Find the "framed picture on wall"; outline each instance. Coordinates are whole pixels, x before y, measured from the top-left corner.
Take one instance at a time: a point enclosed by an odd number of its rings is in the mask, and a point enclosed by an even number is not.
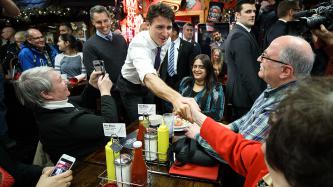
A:
[[[229,32],[229,23],[207,23],[205,24],[198,24],[198,43],[200,44],[202,53],[206,54],[210,56],[210,46],[212,39],[212,32],[217,31],[219,31],[223,40],[226,39],[227,36]]]
[[[207,18],[207,22],[209,22],[216,23],[221,22],[223,6],[223,3],[219,2],[210,2],[209,5],[209,9]]]

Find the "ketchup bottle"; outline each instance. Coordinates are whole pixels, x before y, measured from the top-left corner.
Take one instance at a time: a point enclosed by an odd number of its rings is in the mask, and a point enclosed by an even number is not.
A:
[[[131,175],[132,183],[137,184],[144,186],[147,186],[147,167],[145,162],[143,158],[142,143],[141,141],[137,141],[133,143],[134,151],[134,155],[132,164],[132,168]]]

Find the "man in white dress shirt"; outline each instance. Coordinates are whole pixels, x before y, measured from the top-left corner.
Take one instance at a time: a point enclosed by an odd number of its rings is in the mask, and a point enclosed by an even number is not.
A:
[[[139,33],[134,37],[129,46],[127,56],[124,64],[121,70],[121,75],[118,80],[117,85],[120,92],[121,98],[126,110],[128,122],[132,122],[138,119],[138,104],[145,104],[154,103],[154,94],[163,99],[171,102],[175,110],[184,114],[190,116],[190,110],[188,106],[182,103],[183,97],[177,92],[165,84],[158,76],[158,71],[161,63],[165,56],[170,44],[170,37],[172,29],[172,24],[175,16],[173,10],[168,6],[162,3],[156,3],[158,4],[151,5],[147,14],[147,22],[149,23],[149,27],[148,31],[143,31]]]

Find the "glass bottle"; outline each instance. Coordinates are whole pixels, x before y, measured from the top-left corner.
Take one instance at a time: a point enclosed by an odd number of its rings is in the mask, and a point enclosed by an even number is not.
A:
[[[145,160],[148,161],[153,161],[157,159],[157,135],[156,131],[150,131],[146,133],[144,137],[145,137],[144,148],[145,146]]]
[[[137,141],[139,141],[143,142],[144,140],[144,136],[146,129],[144,126],[144,118],[143,116],[139,116],[139,124],[137,137]]]
[[[147,167],[145,162],[143,158],[142,143],[141,141],[137,141],[133,143],[134,151],[134,155],[132,165],[132,170],[131,175],[132,183],[144,186],[147,186]]]

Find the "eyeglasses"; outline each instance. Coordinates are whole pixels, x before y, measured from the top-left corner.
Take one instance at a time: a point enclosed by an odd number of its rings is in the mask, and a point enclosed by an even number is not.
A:
[[[273,62],[279,63],[285,65],[290,65],[290,64],[280,61],[272,59],[268,57],[265,57],[265,53],[262,53],[260,56],[260,61],[264,61],[262,60],[265,59],[269,60]]]
[[[37,37],[32,37],[33,41],[34,40],[44,39],[44,36],[41,36]]]

